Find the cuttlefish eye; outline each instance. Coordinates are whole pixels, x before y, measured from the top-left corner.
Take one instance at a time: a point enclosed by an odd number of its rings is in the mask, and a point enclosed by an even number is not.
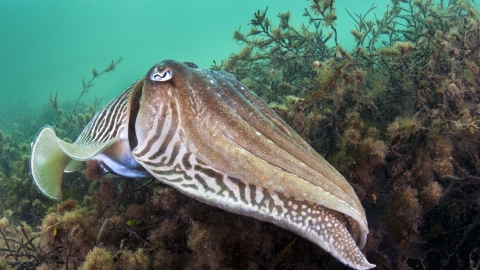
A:
[[[173,73],[170,69],[166,69],[162,71],[156,70],[152,73],[150,79],[153,81],[166,81],[172,78],[173,74]]]

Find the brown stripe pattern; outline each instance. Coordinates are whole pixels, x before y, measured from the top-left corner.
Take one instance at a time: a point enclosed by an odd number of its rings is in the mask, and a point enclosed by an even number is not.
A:
[[[122,127],[126,126],[128,119],[128,103],[132,91],[137,82],[136,82],[131,85],[120,95],[111,101],[104,107],[98,111],[83,130],[75,142],[77,144],[84,144],[93,145],[103,143],[113,138],[118,137]]]
[[[361,262],[364,258],[358,257],[358,253],[351,251],[359,249],[347,229],[349,223],[343,216],[316,204],[269,190],[249,183],[243,180],[229,176],[199,161],[186,147],[181,139],[178,104],[173,104],[162,104],[156,109],[157,116],[151,118],[151,124],[155,129],[142,145],[138,145],[133,154],[138,161],[160,180],[203,202],[217,206],[232,212],[283,225],[283,227],[306,236],[312,240],[326,242],[325,250],[331,251],[335,248],[341,252],[344,257],[351,256],[351,260]]]

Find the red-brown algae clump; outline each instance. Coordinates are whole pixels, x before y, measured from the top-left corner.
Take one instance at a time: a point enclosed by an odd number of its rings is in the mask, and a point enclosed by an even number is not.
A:
[[[134,252],[130,251],[128,251],[122,252],[122,253],[118,259],[115,263],[115,269],[124,270],[145,270],[150,269],[150,258],[148,254],[142,249],[139,249]]]
[[[113,270],[115,269],[115,265],[113,259],[113,258],[108,251],[103,248],[95,247],[87,254],[85,261],[81,267],[78,269],[83,270]]]

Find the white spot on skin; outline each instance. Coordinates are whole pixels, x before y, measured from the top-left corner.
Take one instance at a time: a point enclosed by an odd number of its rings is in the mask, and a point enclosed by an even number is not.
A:
[[[44,156],[37,156],[35,160],[38,165],[43,165],[45,163],[46,159]]]
[[[268,211],[270,204],[270,200],[266,199],[264,202],[263,210],[264,209]]]
[[[255,198],[256,203],[259,204],[263,198],[264,194],[263,196],[262,189],[260,187],[256,187]]]
[[[262,134],[261,133],[257,131],[256,134],[256,135],[261,136]]]

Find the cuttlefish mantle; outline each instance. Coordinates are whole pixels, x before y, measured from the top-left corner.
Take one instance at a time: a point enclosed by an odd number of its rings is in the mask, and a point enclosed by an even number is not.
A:
[[[148,72],[145,77],[133,84],[96,114],[76,141],[70,144],[57,138],[52,128],[44,126],[32,144],[31,167],[33,178],[40,191],[52,199],[61,199],[62,173],[77,170],[82,161],[94,159],[104,172],[122,175],[128,177],[154,177],[163,182],[198,200],[234,213],[251,217],[272,223],[301,235],[319,246],[346,265],[358,269],[369,269],[376,266],[367,261],[360,249],[364,247],[368,233],[367,221],[363,207],[349,183],[296,133],[264,102],[231,75],[227,73],[200,69],[194,64],[167,60],[156,63]]]

